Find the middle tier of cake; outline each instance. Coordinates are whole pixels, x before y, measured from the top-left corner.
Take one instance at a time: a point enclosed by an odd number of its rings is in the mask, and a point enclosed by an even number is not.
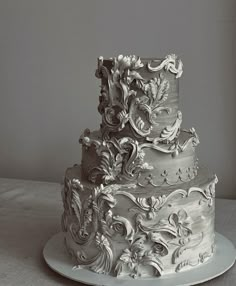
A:
[[[123,183],[134,182],[141,187],[145,187],[150,184],[154,187],[160,186],[180,184],[192,180],[197,174],[198,164],[198,160],[195,153],[195,148],[199,142],[198,136],[193,128],[189,130],[181,130],[180,134],[175,142],[156,143],[154,142],[139,142],[129,137],[119,138],[112,138],[107,140],[103,140],[100,131],[91,132],[86,129],[80,139],[80,143],[83,145],[82,150],[82,177],[96,184]]]

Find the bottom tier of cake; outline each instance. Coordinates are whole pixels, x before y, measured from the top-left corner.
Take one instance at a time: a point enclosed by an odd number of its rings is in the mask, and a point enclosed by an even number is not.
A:
[[[134,278],[143,277],[150,277],[174,273],[196,267],[212,257],[214,250],[214,217],[215,211],[214,204],[216,176],[212,175],[204,168],[200,168],[197,176],[190,182],[176,186],[153,187],[151,180],[144,186],[139,186],[135,184],[128,184],[124,185],[116,184],[105,186],[97,186],[86,181],[81,181],[80,166],[75,166],[68,169],[65,176],[65,181],[62,193],[64,208],[64,212],[62,216],[62,227],[65,234],[65,242],[68,252],[72,255],[76,267],[88,269],[95,272],[124,278],[129,275]]]

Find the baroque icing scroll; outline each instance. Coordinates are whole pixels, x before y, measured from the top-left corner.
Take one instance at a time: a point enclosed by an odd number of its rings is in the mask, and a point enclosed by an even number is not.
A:
[[[176,78],[182,77],[181,76],[183,72],[183,64],[181,60],[180,59],[178,60],[176,55],[174,54],[169,54],[171,55],[167,55],[165,59],[158,66],[154,67],[151,66],[151,62],[149,62],[147,66],[149,71],[154,72],[162,70],[163,68],[166,70],[168,70],[175,74],[176,74]],[[155,60],[152,62],[156,62]]]
[[[116,184],[86,189],[79,180],[73,180],[65,179],[65,185],[62,194],[65,211],[63,215],[63,229],[69,233],[79,248],[75,253],[68,245],[69,251],[77,261],[75,268],[87,268],[97,273],[112,274],[119,276],[127,274],[134,278],[143,275],[143,269],[148,266],[153,267],[155,275],[162,275],[165,268],[161,258],[169,254],[171,248],[172,264],[177,264],[176,271],[180,271],[184,267],[191,265],[191,261],[185,261],[179,262],[184,252],[199,245],[203,239],[203,235],[195,236],[192,235],[192,220],[184,208],[177,209],[169,213],[167,217],[160,220],[159,213],[163,207],[167,204],[175,197],[186,198],[195,192],[199,193],[208,202],[207,207],[211,209],[214,196],[214,186],[217,181],[217,177],[204,189],[193,187],[187,190],[182,189],[178,189],[172,192],[168,195],[145,197],[136,197],[128,190],[137,188],[135,184],[125,184],[127,185]],[[127,197],[134,205],[129,209],[129,213],[134,211],[138,214],[131,219],[126,216],[114,215],[113,210],[117,203],[119,196]],[[117,234],[121,235],[129,245],[115,261],[113,251],[111,246],[113,240]],[[90,256],[84,251],[89,247],[96,247],[97,251],[94,255]],[[81,196],[87,195],[85,200],[81,204]],[[202,258],[199,263],[205,259],[206,254],[202,254]],[[165,239],[168,234],[168,240]]]
[[[162,112],[170,113],[172,109],[164,104],[168,97],[169,82],[160,71],[159,77],[155,77],[150,79],[146,79],[141,75],[139,71],[144,65],[139,57],[134,55],[126,56],[120,55],[112,59],[112,66],[110,71],[103,63],[103,57],[98,58],[98,67],[96,72],[96,76],[103,79],[103,83],[101,88],[100,103],[98,109],[102,116],[102,132],[104,138],[109,138],[111,132],[117,132],[123,130],[128,123],[137,138],[145,138],[149,136],[153,127],[159,125],[158,117]],[[176,68],[176,56],[169,54],[157,68],[153,68],[147,63],[147,70],[151,72],[156,71],[166,70],[176,74],[177,79],[182,73],[182,62],[178,60],[178,65]],[[168,130],[163,130],[164,139],[170,140],[170,137],[175,138],[177,129],[168,137]],[[181,115],[177,115],[177,122],[180,116]],[[107,84],[103,84],[105,79]]]
[[[102,183],[107,184],[115,181],[124,179],[130,181],[138,179],[143,171],[153,170],[153,166],[144,161],[144,149],[152,149],[166,154],[170,154],[174,157],[185,150],[191,143],[194,148],[199,142],[198,136],[193,128],[188,131],[191,136],[182,143],[180,144],[178,140],[172,143],[166,142],[168,144],[159,144],[154,141],[150,142],[139,143],[138,141],[130,137],[125,137],[118,139],[114,137],[106,140],[100,139],[94,139],[90,138],[90,132],[87,128],[84,133],[80,138],[80,142],[85,148],[89,148],[93,145],[95,147],[97,155],[100,159],[98,166],[94,166],[89,172],[89,181],[96,182],[97,178],[101,178]],[[192,170],[186,171],[186,177],[179,169],[179,174],[176,174],[177,181],[182,181],[191,179],[196,175],[197,167],[196,165]],[[163,174],[163,184],[168,184],[170,185],[176,182],[170,182],[166,177],[164,172]],[[143,183],[139,181],[141,186]]]

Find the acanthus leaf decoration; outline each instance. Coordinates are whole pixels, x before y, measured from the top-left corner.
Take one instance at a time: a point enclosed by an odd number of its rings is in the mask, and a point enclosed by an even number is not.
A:
[[[157,197],[152,196],[150,197],[137,197],[137,198],[132,194],[128,192],[120,190],[116,190],[116,195],[122,195],[128,197],[140,210],[145,212],[147,213],[147,217],[148,219],[152,219],[153,218],[153,214],[157,213],[167,202],[167,201],[176,196],[186,197],[188,193],[187,192],[187,191],[181,189],[177,189],[171,193],[167,196],[166,195],[162,195]]]
[[[142,271],[140,271],[142,267],[149,266],[153,267],[156,276],[161,275],[164,268],[160,257],[168,254],[165,252],[160,253],[156,248],[152,247],[147,249],[147,246],[149,242],[147,235],[140,233],[136,233],[133,241],[129,249],[125,249],[119,258],[116,264],[115,268],[115,272],[117,276],[122,275],[122,271],[126,266],[129,270],[129,275],[133,278],[137,278],[138,276],[142,276]]]
[[[111,270],[112,266],[113,257],[113,253],[108,240],[105,236],[98,232],[97,231],[95,238],[95,243],[98,249],[98,253],[93,257],[91,258],[85,257],[87,256],[82,253],[78,252],[76,256],[77,264],[76,268],[88,268],[95,272],[99,274],[109,274]]]
[[[130,97],[136,95],[136,91],[130,87],[134,81],[135,82],[143,81],[142,77],[137,70],[144,66],[142,62],[141,62],[140,58],[134,55],[128,56],[119,55],[117,58],[113,58],[113,65],[110,72],[108,70],[103,64],[103,59],[101,56],[98,61],[98,68],[96,74],[97,77],[101,78],[105,78],[107,81],[108,90],[104,85],[101,91],[99,110],[103,116],[103,134],[104,138],[108,137],[109,132],[114,131],[122,130],[125,126],[128,121],[127,117],[125,118],[121,116],[122,112],[128,112],[128,101]]]
[[[80,137],[80,141],[85,148],[89,148],[93,145],[100,160],[97,166],[88,170],[90,181],[95,182],[100,178],[100,182],[107,184],[114,181],[123,179],[131,181],[140,178],[140,173],[153,169],[152,165],[145,163],[145,154],[144,149],[149,148],[174,156],[184,151],[191,143],[194,147],[198,139],[196,132],[182,143],[180,144],[178,140],[177,141],[169,142],[169,140],[173,140],[173,133],[176,134],[179,132],[179,127],[180,123],[176,122],[172,128],[168,129],[170,131],[168,136],[161,138],[155,140],[160,141],[160,140],[167,141],[169,144],[158,144],[161,142],[148,142],[140,143],[136,140],[130,137],[125,137],[118,139],[114,137],[108,140],[90,138],[89,132],[87,131]],[[189,180],[189,175],[191,180],[196,174],[197,166],[193,166],[189,173],[185,177],[182,173],[181,177],[176,174],[176,181],[171,181],[167,178],[162,182],[168,185],[172,185],[180,181],[184,182]],[[161,184],[156,184],[151,177],[146,179],[154,186],[163,185]],[[143,183],[139,181],[139,186],[143,185]],[[187,131],[187,132],[192,134],[191,131]]]
[[[163,129],[160,134],[160,137],[154,138],[152,138],[148,137],[147,139],[155,144],[157,144],[161,142],[164,142],[169,143],[174,141],[178,136],[180,131],[180,127],[182,122],[182,115],[181,111],[178,111],[177,113],[177,117],[175,121],[172,125],[169,125],[164,128]],[[176,145],[172,145],[173,147]],[[173,154],[175,153],[173,152],[172,152]]]
[[[105,151],[101,152],[100,161],[100,165],[96,167],[93,168],[90,173],[89,178],[91,181],[95,183],[97,176],[101,175],[101,178],[104,183],[104,184],[108,184],[110,182],[114,181],[119,174],[121,173],[122,167],[122,161],[123,159],[120,153],[116,154],[116,157],[111,151],[110,153],[108,148],[108,152]]]
[[[145,67],[140,58],[134,55],[126,56],[121,55],[112,59],[112,66],[109,70],[103,62],[103,58],[101,56],[98,60],[98,68],[96,72],[96,76],[103,79],[100,98],[99,97],[100,103],[98,109],[102,116],[102,123],[101,127],[103,138],[111,138],[110,133],[123,130],[128,123],[137,138],[149,136],[154,126],[158,126],[159,124],[158,116],[164,112],[171,113],[171,107],[169,107],[164,104],[168,97],[169,81],[165,78],[163,73],[160,73],[158,78],[146,79],[142,77],[138,70]],[[176,61],[176,57],[173,55],[169,55],[165,59],[157,70],[157,71],[164,69],[177,74],[176,77],[180,77],[181,60],[178,61],[178,68],[175,67]],[[157,69],[151,69],[150,64],[147,65],[149,71],[153,71]]]
[[[86,193],[81,186],[81,182],[77,181],[76,186],[80,187],[76,190],[72,180],[67,180],[66,193],[71,192],[70,201],[67,202],[72,206],[72,210],[68,214],[67,227],[74,241],[79,247],[77,253],[71,252],[78,262],[76,268],[88,268],[97,273],[110,274],[113,268],[117,275],[126,275],[129,268],[128,273],[134,278],[143,275],[145,267],[153,267],[155,275],[162,275],[164,268],[162,257],[169,255],[171,245],[177,246],[171,255],[173,265],[177,263],[183,253],[189,249],[197,247],[203,241],[203,233],[199,236],[193,235],[191,227],[192,222],[186,211],[182,209],[170,212],[167,218],[159,218],[159,212],[164,205],[172,198],[177,195],[186,198],[194,192],[199,192],[203,197],[214,196],[213,186],[217,181],[216,177],[207,191],[196,188],[191,188],[188,190],[183,190],[179,189],[174,191],[167,196],[161,196],[157,197],[151,196],[146,198],[136,197],[129,192],[124,191],[124,185],[117,184],[117,185],[100,186],[90,190],[91,194],[81,204],[81,196]],[[117,202],[117,196],[121,195],[128,197],[140,211],[132,220],[127,216],[112,215]],[[112,240],[115,239],[116,234],[121,235],[127,242],[129,246],[123,252],[116,262],[114,256],[111,244]],[[92,257],[84,252],[84,246],[89,247],[97,247],[97,252]],[[184,260],[177,265],[176,271],[180,271],[185,264]],[[209,257],[205,254],[198,258],[201,263]],[[135,184],[130,184],[126,188],[135,188]]]
[[[72,192],[72,199],[71,204],[75,215],[77,220],[75,221],[77,222],[73,221],[69,224],[69,230],[71,235],[73,239],[78,245],[82,245],[89,244],[93,238],[92,234],[88,232],[88,228],[89,224],[91,224],[93,220],[93,210],[91,206],[87,205],[86,207],[82,206],[82,205],[79,194],[74,190]]]
[[[173,125],[165,127],[161,132],[159,141],[163,141],[171,142],[178,136],[180,129],[180,128],[182,121],[182,114],[179,110],[177,113],[177,118]]]
[[[70,218],[65,222],[68,224],[67,228],[74,242],[80,247],[77,253],[72,254],[77,259],[77,264],[76,268],[88,268],[97,273],[109,274],[112,268],[113,260],[113,252],[109,240],[110,235],[109,226],[104,227],[104,222],[108,222],[110,216],[110,221],[113,221],[112,210],[116,204],[116,200],[112,193],[121,187],[119,185],[110,187],[111,186],[105,187],[101,185],[91,190],[91,193],[83,203],[81,202],[80,195],[77,190],[71,188],[71,199],[70,203],[74,212],[70,214],[75,218]],[[83,248],[84,246],[88,247],[95,244],[98,251],[93,257],[85,255]],[[118,220],[125,225],[127,239],[132,239],[132,228],[124,218],[118,218]]]
[[[107,184],[116,180],[126,179],[127,180],[133,180],[137,178],[140,171],[152,169],[152,166],[144,162],[144,153],[142,149],[146,145],[140,145],[137,140],[135,140],[129,137],[124,137],[120,139],[113,138],[109,140],[94,140],[86,139],[86,143],[82,143],[87,146],[91,146],[91,144],[94,144],[96,152],[99,157],[100,161],[98,165],[89,170],[89,181],[96,182],[99,178],[102,183]],[[81,141],[85,142],[84,137],[82,137]]]
[[[79,179],[75,179],[69,180],[69,179],[65,177],[64,182],[64,187],[63,187],[61,192],[64,209],[61,219],[62,230],[65,232],[68,230],[68,217],[72,215],[74,212],[73,207],[71,203],[73,196],[73,191],[80,192],[84,191],[84,187],[82,183],[81,183]]]
[[[159,125],[158,120],[158,115],[164,112],[170,113],[172,108],[162,105],[167,100],[168,96],[169,83],[161,73],[159,79],[155,78],[151,79],[146,82],[144,82],[142,87],[143,95],[131,101],[129,113],[130,123],[133,128],[136,132],[138,134],[146,138],[150,133],[153,127]]]
[[[199,239],[192,239],[191,236],[192,232],[191,231],[189,218],[185,210],[181,209],[177,213],[171,213],[167,220],[159,220],[159,222],[152,226],[146,226],[142,223],[145,222],[145,218],[142,214],[137,215],[136,220],[137,228],[130,246],[130,248],[124,250],[116,264],[115,271],[117,276],[121,275],[125,272],[125,267],[128,267],[129,271],[128,272],[131,277],[135,278],[142,275],[142,268],[146,266],[152,266],[155,270],[154,272],[156,276],[162,275],[164,268],[161,257],[168,255],[169,251],[169,244],[172,244],[172,240],[176,241],[177,237],[177,242],[173,242],[174,246],[178,241],[178,247],[174,251],[172,257],[172,262],[175,263],[182,253],[188,249],[195,247],[201,243],[203,236]],[[166,232],[170,236],[170,240],[168,241],[161,235]],[[146,203],[142,204],[146,208]],[[154,198],[150,200],[154,202]],[[158,213],[159,209],[156,210]]]

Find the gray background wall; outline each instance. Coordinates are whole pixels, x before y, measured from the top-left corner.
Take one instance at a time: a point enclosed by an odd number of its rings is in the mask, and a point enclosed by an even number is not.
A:
[[[0,176],[7,177],[38,180],[61,181],[65,168],[79,162],[81,157],[78,139],[83,130],[87,127],[94,129],[98,128],[101,119],[97,111],[99,91],[99,82],[94,76],[96,65],[96,58],[101,55],[108,57],[120,54],[136,54],[142,56],[156,56],[161,57],[173,52],[179,55],[184,63],[184,75],[181,80],[180,90],[181,100],[181,108],[184,117],[183,128],[195,127],[201,139],[201,143],[197,150],[200,161],[206,164],[217,173],[219,180],[217,191],[218,197],[236,198],[235,151],[236,96],[234,87],[236,63],[235,55],[236,47],[236,1],[216,0],[111,1],[35,0],[0,0],[0,132]]]

